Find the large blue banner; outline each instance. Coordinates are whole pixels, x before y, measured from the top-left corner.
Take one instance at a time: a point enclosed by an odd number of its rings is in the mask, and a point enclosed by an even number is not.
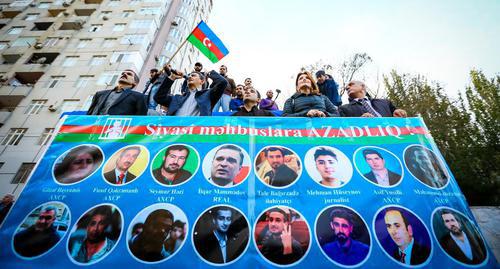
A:
[[[396,267],[491,268],[498,266],[452,174],[420,118],[334,118],[328,119],[208,117],[112,117],[70,116],[65,119],[52,143],[39,163],[0,230],[0,265],[4,268],[95,266],[105,268],[122,266],[130,268],[178,266],[188,268],[223,266],[230,268],[309,267],[384,268]]]

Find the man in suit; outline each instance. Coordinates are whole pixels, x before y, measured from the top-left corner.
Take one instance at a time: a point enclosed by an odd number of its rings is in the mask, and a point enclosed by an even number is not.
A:
[[[119,185],[126,184],[133,181],[137,176],[128,171],[130,167],[134,164],[137,158],[141,152],[141,148],[137,146],[132,146],[124,149],[120,154],[116,161],[116,164],[114,169],[104,173],[104,178],[110,183],[115,185]]]
[[[225,78],[213,70],[206,76],[204,73],[195,71],[190,73],[187,79],[188,90],[184,94],[171,95],[171,88],[175,80],[183,77],[182,72],[171,70],[165,66],[165,70],[168,75],[162,83],[155,97],[155,101],[168,108],[167,114],[173,116],[210,116],[215,105],[221,97],[228,83]],[[210,88],[204,87],[207,77],[212,79],[213,81]]]
[[[147,115],[147,109],[144,95],[139,92],[134,91],[133,88],[139,83],[139,77],[132,69],[127,69],[122,72],[117,84],[113,90],[105,90],[97,92],[94,96],[91,105],[87,111],[87,115]]]
[[[385,212],[384,219],[387,230],[393,242],[397,245],[397,249],[392,254],[393,258],[403,264],[410,265],[419,265],[425,262],[428,258],[430,254],[430,250],[428,246],[421,245],[415,240],[412,226],[402,211],[395,209],[389,209]]]
[[[368,179],[374,183],[378,185],[387,187],[392,186],[398,183],[402,176],[389,170],[385,166],[385,161],[382,155],[378,151],[371,149],[363,149],[363,155],[368,165],[370,166],[371,170],[369,173],[364,174],[364,177]]]
[[[448,177],[434,153],[426,148],[419,146],[413,146],[408,152],[409,157],[408,159],[410,164],[409,169],[416,178],[425,184],[431,187],[440,188],[444,186],[448,183]]]
[[[340,106],[339,110],[341,117],[406,117],[407,115],[406,111],[401,109],[397,109],[389,100],[383,99],[372,99],[367,97],[366,87],[364,83],[360,81],[350,81],[347,86],[347,90],[349,97],[349,103],[345,105]]]
[[[483,242],[476,233],[471,232],[466,229],[463,229],[462,225],[453,212],[449,210],[442,210],[440,214],[443,221],[443,224],[448,232],[439,239],[439,243],[450,256],[459,261],[466,264],[476,265],[482,263],[486,256],[486,251]]]
[[[244,155],[240,148],[233,145],[223,145],[215,152],[213,160],[211,166],[211,175],[210,180],[215,184],[219,186],[226,187],[230,187],[235,185],[234,180],[241,170],[244,159]]]
[[[284,150],[279,147],[269,147],[264,150],[266,159],[272,168],[272,170],[268,172],[264,176],[264,181],[268,183],[272,186],[280,187],[287,186],[294,182],[298,176],[296,172],[285,164],[285,157]]]
[[[249,238],[249,231],[247,226],[240,230],[235,230],[233,224],[235,216],[233,209],[224,206],[220,206],[211,210],[211,224],[213,228],[201,236],[195,238],[195,245],[196,249],[201,256],[208,261],[213,263],[220,264],[231,262],[240,256],[246,248]]]

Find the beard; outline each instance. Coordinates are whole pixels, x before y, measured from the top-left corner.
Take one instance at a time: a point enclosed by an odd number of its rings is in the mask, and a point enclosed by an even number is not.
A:
[[[462,234],[462,229],[460,229],[460,228],[456,226],[452,226],[450,230],[450,231],[453,235],[457,236]]]
[[[338,233],[336,236],[338,241],[340,242],[338,243],[345,244],[348,240],[349,238],[343,233]]]
[[[164,169],[169,173],[177,173],[179,171],[180,167],[178,165],[177,168],[172,168],[169,166],[168,166]]]

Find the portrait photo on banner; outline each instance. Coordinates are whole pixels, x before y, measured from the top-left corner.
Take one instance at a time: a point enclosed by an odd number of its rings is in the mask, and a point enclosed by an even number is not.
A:
[[[185,243],[188,234],[189,226],[187,216],[181,209],[174,205],[166,203],[158,203],[149,206],[141,210],[134,218],[131,222],[127,230],[126,239],[128,249],[131,255],[139,262],[150,264],[159,263],[171,258],[180,250]]]
[[[317,146],[308,150],[304,158],[305,167],[311,179],[322,186],[329,188],[339,188],[344,186],[351,180],[353,173],[353,168],[350,159],[341,151],[335,148],[327,146]]]
[[[465,265],[479,265],[486,262],[488,255],[484,240],[478,230],[476,225],[467,217],[462,213],[454,209],[446,207],[442,207],[434,210],[432,217],[432,226],[434,236],[440,247],[446,254],[448,256],[460,264]]]
[[[198,152],[191,146],[184,144],[172,144],[160,150],[153,159],[150,166],[152,178],[159,184],[167,187],[172,186],[177,186],[188,182],[197,172],[200,162],[200,158]]]
[[[394,187],[400,184],[404,176],[404,172],[402,164],[399,158],[393,153],[385,149],[378,147],[371,146],[367,147],[362,147],[356,150],[353,157],[354,164],[357,170],[362,177],[369,182],[377,186],[389,188],[390,187]]]
[[[48,202],[38,206],[29,213],[20,224],[13,235],[12,242],[13,251],[20,257],[24,259],[32,259],[37,258],[51,251],[64,237],[68,231],[71,220],[71,214],[68,207],[64,204],[60,202]]]
[[[223,144],[211,149],[205,156],[203,161],[202,170],[204,176],[210,184],[219,187],[228,188],[240,185],[240,184],[244,183],[250,173],[251,167],[251,160],[246,150],[239,146],[234,144]]]
[[[270,187],[277,188],[285,188],[294,184],[300,176],[303,168],[301,158],[294,152],[290,149],[285,147],[272,145],[262,148],[258,153],[255,159],[255,171],[257,176],[262,183]]]
[[[192,235],[192,240],[195,250],[200,258],[211,265],[228,265],[236,261],[241,257],[249,246],[250,230],[250,224],[242,212],[238,209],[228,205],[218,205],[208,209],[201,214],[195,223]]]
[[[414,213],[408,209],[398,206],[386,206],[378,211],[374,219],[373,230],[378,243],[384,251],[386,255],[401,265],[422,266],[428,264],[432,255],[432,244],[429,231],[422,220]]]
[[[421,145],[411,145],[404,150],[404,161],[406,166],[409,171],[418,181],[427,186],[434,189],[442,189],[448,184],[450,176],[446,169],[444,164],[436,154],[431,150]]]
[[[95,172],[99,169],[103,162],[104,156],[102,151],[97,145],[84,144],[71,148],[58,157],[55,162],[52,170],[54,179],[58,184],[67,185],[75,184],[80,182],[91,176]]]
[[[253,241],[258,252],[265,260],[274,265],[283,266],[290,266],[298,263],[306,256],[311,246],[311,231],[309,225],[302,215],[294,209],[286,206],[276,206],[264,210],[258,217],[254,227],[254,232]]]
[[[67,245],[67,252],[71,261],[79,265],[88,265],[96,263],[102,260],[112,252],[119,242],[122,232],[124,223],[122,213],[115,205],[109,204],[100,204],[89,209],[81,216],[73,227],[70,234]]]
[[[330,206],[322,210],[316,221],[315,228],[315,233],[317,241],[323,254],[331,261],[340,266],[359,266],[368,259],[371,248],[371,239],[369,229],[366,223],[359,214],[352,209],[345,206],[336,205]]]
[[[131,183],[141,175],[147,169],[150,154],[147,148],[141,145],[131,145],[122,148],[113,153],[106,162],[102,170],[102,175],[105,181],[106,182],[114,186],[123,186]]]

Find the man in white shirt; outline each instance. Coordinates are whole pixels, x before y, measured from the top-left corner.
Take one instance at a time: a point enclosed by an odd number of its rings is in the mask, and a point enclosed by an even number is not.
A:
[[[383,157],[378,151],[371,149],[366,149],[362,152],[365,159],[371,170],[370,172],[363,175],[367,179],[376,184],[385,187],[389,187],[394,185],[398,183],[402,176],[389,170],[386,167],[385,161]]]

